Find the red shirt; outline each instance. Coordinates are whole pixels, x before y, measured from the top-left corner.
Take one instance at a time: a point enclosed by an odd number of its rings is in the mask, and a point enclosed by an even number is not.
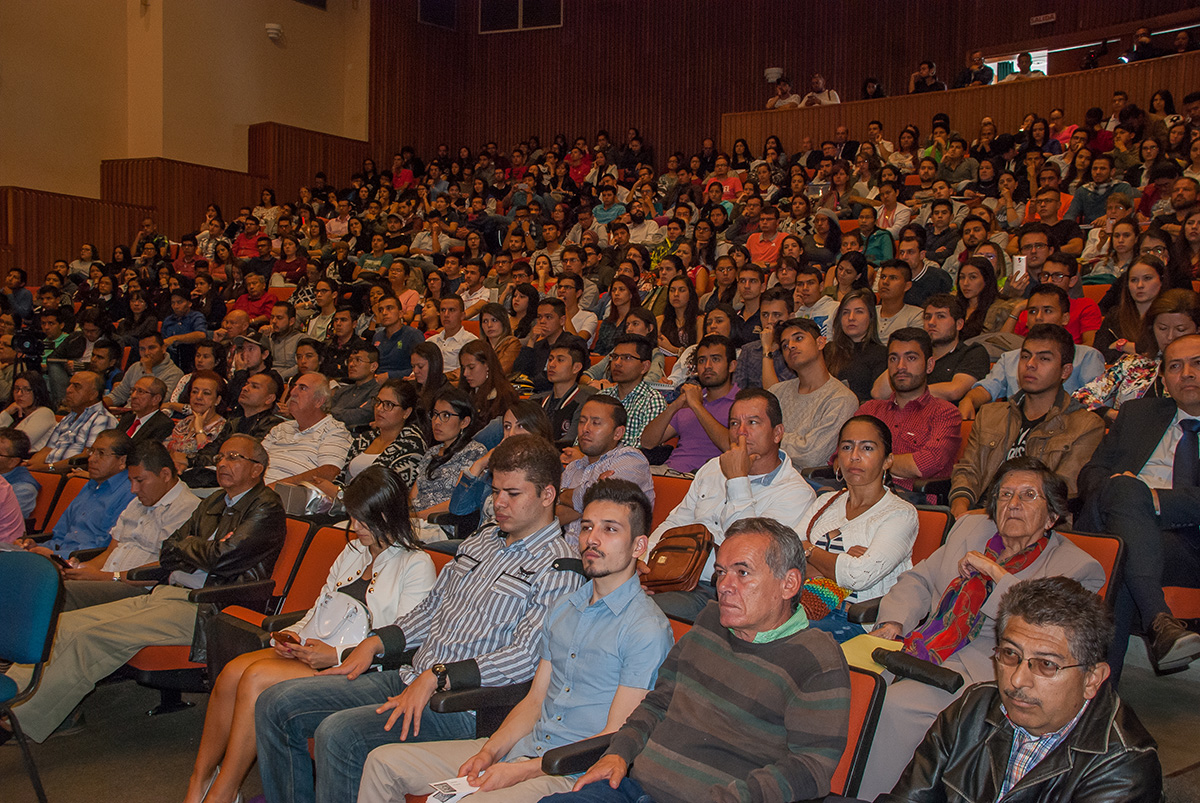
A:
[[[761,232],[755,232],[748,237],[746,246],[751,255],[752,263],[770,266],[778,262],[784,234],[778,231],[772,240],[766,240]]]
[[[1083,332],[1097,332],[1103,321],[1103,316],[1096,302],[1090,298],[1071,298],[1068,324],[1065,327],[1072,337],[1076,345],[1082,343]],[[1027,318],[1027,311],[1022,310],[1014,329],[1015,334],[1023,336],[1028,333]]]
[[[261,236],[261,231],[252,236],[243,233],[239,234],[232,244],[232,250],[235,257],[242,259],[247,259],[258,255],[257,242],[259,236]]]
[[[277,298],[270,292],[265,292],[257,301],[251,300],[247,294],[242,294],[234,303],[231,309],[243,310],[250,316],[251,320],[262,317],[269,319],[272,308],[277,302]]]
[[[855,414],[871,414],[888,425],[893,437],[893,453],[911,455],[923,478],[949,477],[961,444],[961,415],[956,405],[932,396],[926,388],[925,393],[902,408],[897,405],[894,394],[887,400],[870,400],[862,404]],[[895,477],[894,484],[898,487],[912,490],[913,479]]]

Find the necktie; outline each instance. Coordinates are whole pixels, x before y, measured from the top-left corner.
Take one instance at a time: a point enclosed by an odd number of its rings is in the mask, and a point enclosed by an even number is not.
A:
[[[132,437],[139,427],[141,422],[141,418],[135,418],[135,419],[130,427],[127,432],[127,436]]]
[[[1183,433],[1181,438],[1176,447],[1173,464],[1173,488],[1195,487],[1200,486],[1200,433],[1200,420],[1188,419],[1180,422]]]

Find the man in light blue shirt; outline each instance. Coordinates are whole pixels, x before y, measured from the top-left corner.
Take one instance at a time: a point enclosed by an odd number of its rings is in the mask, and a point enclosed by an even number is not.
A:
[[[19,542],[31,551],[47,555],[53,553],[64,559],[77,550],[107,547],[110,539],[110,532],[120,514],[136,496],[131,489],[125,463],[132,449],[132,440],[123,432],[116,429],[103,430],[96,439],[88,456],[87,482],[63,513],[53,528],[51,539],[39,545],[25,538]]]
[[[673,644],[668,620],[640,587],[636,565],[647,549],[651,507],[643,492],[628,480],[604,479],[591,486],[585,498],[579,547],[588,583],[554,603],[544,621],[541,660],[530,691],[489,739],[385,745],[373,750],[365,763],[358,803],[380,803],[402,799],[405,794],[428,794],[431,782],[462,776],[480,789],[473,794],[473,803],[503,800],[535,803],[547,794],[570,791],[576,777],[545,776],[540,767],[545,751],[619,728],[656,681],[658,668]]]

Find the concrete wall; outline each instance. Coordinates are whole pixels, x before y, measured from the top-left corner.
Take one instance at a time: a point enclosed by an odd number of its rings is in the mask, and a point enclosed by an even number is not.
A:
[[[0,2],[0,184],[97,197],[100,189],[99,163],[102,159],[164,157],[235,170],[246,170],[248,125],[274,121],[353,138],[366,139],[369,36],[369,0],[330,0],[326,12],[289,0],[41,0],[37,3]],[[270,42],[264,29],[267,22],[281,23],[285,34],[279,42]]]

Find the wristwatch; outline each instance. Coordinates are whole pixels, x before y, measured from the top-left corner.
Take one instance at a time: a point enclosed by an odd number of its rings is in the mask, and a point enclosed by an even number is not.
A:
[[[432,666],[431,670],[437,678],[437,682],[436,691],[440,692],[448,690],[449,679],[447,666],[441,662]]]
[[[117,582],[121,582],[122,580],[123,572],[117,571],[113,573],[112,581]]]

